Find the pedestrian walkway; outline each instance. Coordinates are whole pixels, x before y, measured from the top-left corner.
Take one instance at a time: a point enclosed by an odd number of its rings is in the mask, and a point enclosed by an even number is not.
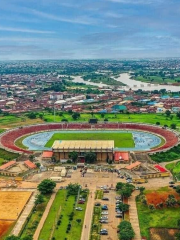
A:
[[[34,206],[35,197],[37,193],[38,192],[34,192],[29,201],[26,205],[22,213],[16,223],[11,233],[13,235],[18,236],[27,218],[31,212]],[[31,189],[30,191],[32,191]]]
[[[81,240],[89,240],[90,236],[91,229],[91,225],[92,221],[93,213],[95,198],[95,189],[91,190],[92,191],[92,195],[90,192],[89,197],[87,203],[87,205],[84,221],[81,237]]]
[[[46,219],[49,213],[49,211],[55,198],[57,191],[56,189],[54,193],[53,192],[50,199],[45,210],[41,219],[37,228],[33,237],[33,240],[38,240],[41,230],[42,229]]]
[[[138,192],[133,192],[131,197],[128,199],[128,203],[130,206],[129,210],[130,220],[131,223],[135,233],[135,236],[133,240],[141,240],[140,229],[139,225],[139,221],[137,212],[136,201],[135,199],[136,197],[139,193],[140,192],[136,193]]]

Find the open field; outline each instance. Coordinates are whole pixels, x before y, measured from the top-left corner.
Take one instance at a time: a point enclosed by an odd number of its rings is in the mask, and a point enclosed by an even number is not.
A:
[[[12,160],[18,157],[20,155],[16,153],[12,153],[0,148],[0,165],[2,161],[3,162],[5,160]]]
[[[14,225],[14,221],[6,221],[0,220],[0,239],[4,239],[4,238],[6,235]]]
[[[114,140],[115,147],[134,147],[134,142],[132,138],[132,133],[101,133],[97,132],[96,134],[94,133],[85,133],[79,132],[81,133],[55,133],[45,146],[48,147],[52,147],[53,144],[55,140]]]
[[[162,240],[160,239],[167,240],[175,240],[175,235],[178,231],[178,229],[169,228],[171,229],[163,228],[150,228],[150,240]]]
[[[14,191],[10,192],[2,191],[0,193],[0,220],[7,220],[12,221],[16,220],[22,211],[25,205],[29,199],[32,193],[33,192],[28,192]]]
[[[141,235],[147,237],[147,240],[155,240],[152,238],[150,238],[150,233],[149,229],[152,228],[177,228],[177,222],[179,218],[180,220],[180,211],[179,207],[169,207],[167,208],[165,207],[161,209],[150,210],[147,205],[142,204],[138,199],[137,203],[137,207],[139,220]],[[176,195],[174,190],[169,189],[169,191],[168,192],[167,188],[162,188],[155,192],[153,191],[145,191],[146,199],[147,197],[147,202],[151,204],[155,204],[164,201],[169,194],[172,194],[172,190],[173,191],[173,195]],[[159,238],[159,240],[164,240],[163,238]]]
[[[180,145],[176,146],[165,152],[163,152],[157,153],[151,156],[151,158],[155,161],[159,163],[162,162],[168,162],[179,159],[180,157]]]
[[[177,200],[180,200],[180,197],[178,193],[173,189],[167,187],[163,187],[165,188],[162,188],[158,191],[147,191],[146,194],[146,199],[148,204],[152,204],[156,205],[162,202],[165,203],[165,202],[168,197],[168,195],[174,195]]]
[[[169,171],[170,170],[174,177],[178,179],[176,180],[180,180],[180,161],[177,162],[168,164],[167,163],[166,167]]]
[[[77,207],[82,207],[84,211],[78,211],[74,210],[75,199],[75,196],[69,196],[66,202],[66,194],[67,194],[66,190],[62,190],[58,191],[55,199],[51,207],[50,211],[43,227],[40,234],[39,239],[48,240],[51,236],[51,240],[54,236],[54,238],[60,240],[64,240],[65,238],[68,240],[79,240],[81,235],[82,225],[83,227],[84,216],[86,208],[86,203],[84,204],[78,204]],[[74,211],[74,213],[73,220],[69,220],[69,215]],[[71,229],[67,233],[67,228],[68,224],[71,224]],[[81,222],[79,224],[76,220],[81,218]]]
[[[112,114],[114,113],[109,113],[102,115],[97,113],[92,115],[89,113],[82,113],[77,121],[78,122],[86,122],[91,118],[96,118],[100,121],[104,121],[105,117],[110,122],[134,122],[145,123],[156,124],[156,122],[160,122],[160,125],[166,125],[170,126],[173,122],[174,123],[179,127],[180,127],[180,122],[178,118],[177,118],[175,114],[172,114],[173,118],[173,119],[168,118],[163,114],[154,114],[156,113],[148,114],[124,114],[120,113]],[[43,121],[39,118],[33,119],[28,119],[27,116],[22,115],[21,117],[14,116],[6,116],[0,117],[0,128],[2,129],[9,128],[13,128],[19,126],[34,124],[46,122],[54,122],[54,115],[45,111],[39,113],[43,113]],[[58,113],[56,113],[55,120],[55,122],[61,122],[63,118],[64,119],[67,119],[68,122],[72,122],[76,121],[72,118],[72,114],[67,113],[63,113],[60,117]]]

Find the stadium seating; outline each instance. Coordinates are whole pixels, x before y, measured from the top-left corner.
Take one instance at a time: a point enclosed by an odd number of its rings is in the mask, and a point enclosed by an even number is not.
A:
[[[87,129],[111,129],[116,130],[114,129],[131,130],[136,130],[144,131],[156,134],[161,136],[165,139],[165,143],[164,145],[157,148],[156,148],[156,151],[159,151],[168,149],[174,146],[178,143],[178,137],[171,131],[167,129],[163,129],[159,127],[149,125],[132,123],[99,123],[91,125],[92,124],[84,123],[59,123],[55,124],[47,124],[35,125],[14,129],[7,132],[2,135],[0,141],[2,145],[3,146],[14,151],[22,152],[27,153],[31,153],[30,151],[26,150],[24,150],[16,146],[15,143],[16,139],[21,137],[25,135],[31,134],[35,132],[49,131],[54,130],[62,130],[71,129],[75,130],[82,129],[80,130]],[[155,151],[155,150],[151,150],[151,151]]]

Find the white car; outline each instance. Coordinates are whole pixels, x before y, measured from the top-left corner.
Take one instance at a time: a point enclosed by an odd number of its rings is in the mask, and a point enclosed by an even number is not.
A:
[[[103,216],[99,219],[104,220],[108,219],[108,216]]]
[[[100,214],[104,215],[108,215],[108,213],[109,212],[105,211]]]

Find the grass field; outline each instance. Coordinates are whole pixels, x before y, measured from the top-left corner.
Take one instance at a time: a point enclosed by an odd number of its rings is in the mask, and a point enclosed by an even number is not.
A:
[[[129,148],[134,147],[134,141],[132,137],[132,133],[105,133],[97,132],[96,134],[94,133],[85,133],[79,132],[81,133],[55,133],[45,146],[48,147],[52,147],[53,144],[55,140],[114,140],[115,147],[125,147]]]
[[[40,234],[39,239],[48,240],[53,238],[60,240],[64,240],[65,238],[68,240],[79,240],[81,235],[81,232],[83,224],[86,207],[86,204],[77,205],[79,206],[77,207],[82,207],[84,211],[74,211],[74,216],[72,221],[69,220],[69,215],[73,212],[74,208],[75,200],[75,196],[69,196],[66,202],[66,194],[67,194],[66,190],[59,190],[57,194],[44,225],[42,229]],[[71,224],[71,230],[67,233],[66,231],[68,224]],[[79,224],[76,220],[81,218],[81,222]],[[59,225],[58,222],[58,218],[61,222]]]
[[[78,122],[87,122],[91,118],[96,118],[100,121],[102,121],[106,118],[107,118],[109,122],[134,122],[145,123],[156,124],[156,122],[160,122],[160,125],[166,125],[170,126],[173,122],[174,123],[179,127],[180,127],[180,120],[175,116],[177,115],[173,114],[172,113],[173,119],[168,118],[163,114],[158,114],[154,113],[150,114],[124,114],[118,113],[116,114],[108,113],[103,116],[100,114],[95,114],[91,115],[90,113],[83,113],[77,121]],[[67,113],[63,113],[62,117],[57,113],[56,112],[55,119],[53,114],[46,111],[42,111],[44,120],[38,119],[40,118],[34,119],[28,119],[27,116],[22,115],[21,117],[14,116],[0,116],[0,128],[2,129],[9,128],[13,128],[19,126],[48,122],[60,122],[63,120],[61,119],[67,119],[69,123],[70,122],[74,122],[74,119],[72,118],[72,114]]]
[[[170,170],[174,177],[178,179],[176,180],[180,180],[180,161],[177,161],[179,162],[167,164],[166,167],[169,171]]]
[[[8,160],[8,161],[16,158],[20,155],[16,153],[12,153],[0,148],[0,165],[4,160]]]
[[[101,238],[100,234],[99,233],[100,230],[102,225],[99,221],[99,220],[101,216],[101,207],[96,207],[95,205],[94,209],[93,220],[92,219],[91,233],[90,240],[100,240]]]
[[[50,195],[45,195],[44,198],[45,202],[41,204],[36,207],[36,210],[32,211],[32,212],[28,218],[28,220],[25,225],[22,232],[21,233],[21,237],[29,236],[33,236],[40,221],[45,209],[50,198]]]
[[[180,219],[180,208],[170,208],[157,209],[153,210],[153,211],[148,208],[149,207],[144,205],[139,201],[137,201],[137,206],[139,221],[141,233],[141,236],[143,236],[147,237],[147,240],[150,240],[149,228],[153,227],[162,228],[177,228],[177,220]],[[159,194],[162,195],[162,194],[165,189],[163,188],[159,190]],[[145,195],[146,193],[150,194],[152,192],[150,191],[145,191]],[[156,196],[158,193],[158,191],[156,191]],[[166,190],[165,193],[167,193]]]

